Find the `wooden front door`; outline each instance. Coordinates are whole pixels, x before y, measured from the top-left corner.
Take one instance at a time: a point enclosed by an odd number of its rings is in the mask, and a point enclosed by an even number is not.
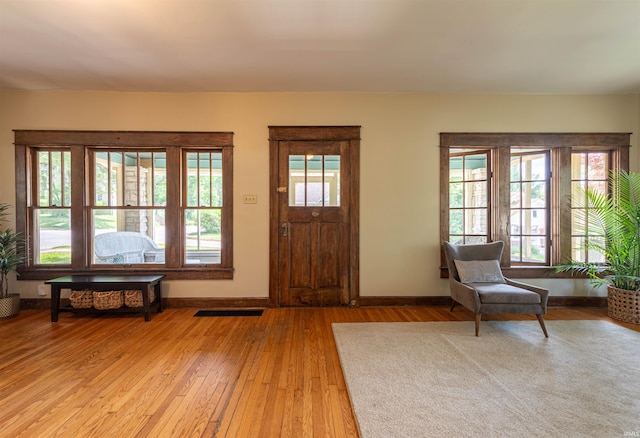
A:
[[[358,225],[359,127],[270,127],[271,157],[271,222],[270,301],[273,306],[336,306],[357,304],[358,292]]]

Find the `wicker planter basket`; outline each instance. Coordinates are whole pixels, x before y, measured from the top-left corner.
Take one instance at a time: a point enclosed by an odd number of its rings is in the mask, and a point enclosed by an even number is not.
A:
[[[89,290],[72,290],[69,297],[71,306],[76,309],[84,309],[93,307],[93,292]]]
[[[114,309],[122,307],[123,303],[123,295],[122,291],[103,291],[99,292],[93,292],[93,306],[95,309],[102,310]]]
[[[0,319],[2,319],[14,316],[18,314],[20,309],[20,294],[14,293],[5,296],[0,299]]]
[[[640,291],[632,291],[616,288],[612,286],[608,286],[608,315],[612,318],[626,322],[636,324],[640,324]]]
[[[143,307],[142,291],[138,290],[124,290],[124,303],[126,307]],[[155,293],[150,292],[149,295],[149,303],[153,303],[155,300]]]

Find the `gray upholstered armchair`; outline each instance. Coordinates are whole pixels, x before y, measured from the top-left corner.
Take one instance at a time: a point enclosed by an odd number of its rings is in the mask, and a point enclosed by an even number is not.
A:
[[[543,317],[546,312],[549,291],[546,289],[514,281],[504,277],[499,266],[504,244],[501,240],[487,244],[459,245],[444,242],[444,251],[447,259],[449,274],[450,290],[453,302],[451,308],[452,312],[457,302],[475,313],[475,333],[478,337],[481,315],[489,313],[535,314],[546,337],[548,336]]]

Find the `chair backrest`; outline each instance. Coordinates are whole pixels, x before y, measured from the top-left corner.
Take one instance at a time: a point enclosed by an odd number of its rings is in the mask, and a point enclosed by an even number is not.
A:
[[[496,260],[500,261],[504,245],[504,241],[498,241],[485,244],[476,244],[462,245],[452,244],[445,241],[443,243],[449,271],[449,277],[459,281],[459,276],[455,265],[454,260],[461,260],[465,261],[476,260]]]
[[[95,235],[95,252],[98,257],[111,257],[118,254],[133,251],[140,251],[141,253],[145,250],[158,250],[159,248],[151,238],[145,234],[137,232],[109,232]]]

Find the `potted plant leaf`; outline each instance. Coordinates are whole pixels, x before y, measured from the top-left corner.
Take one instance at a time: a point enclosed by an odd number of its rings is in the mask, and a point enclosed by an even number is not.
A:
[[[17,268],[24,260],[22,249],[23,239],[20,233],[15,233],[9,228],[0,229],[0,318],[4,318],[16,315],[20,309],[20,293],[9,293],[9,288],[8,275],[12,272],[17,272]],[[0,203],[0,223],[6,222],[7,211],[11,205],[4,203]]]
[[[594,189],[579,187],[573,195],[574,204],[578,207],[574,212],[581,223],[586,224],[588,232],[582,249],[591,252],[595,251],[603,256],[603,263],[577,261],[573,260],[566,264],[557,267],[558,271],[568,271],[585,274],[598,286],[607,285],[608,291],[608,313],[610,317],[635,324],[640,324],[640,174],[623,171],[611,172],[609,177],[611,192],[606,194]]]

